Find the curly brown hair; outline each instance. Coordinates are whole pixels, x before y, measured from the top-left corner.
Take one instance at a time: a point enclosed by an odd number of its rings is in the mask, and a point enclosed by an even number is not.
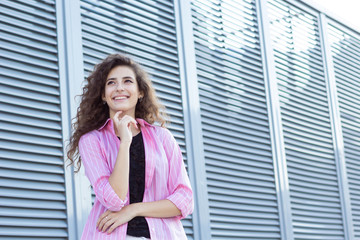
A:
[[[109,110],[108,105],[103,103],[102,97],[104,93],[106,80],[109,73],[114,67],[121,66],[128,66],[134,71],[139,89],[139,92],[143,94],[142,100],[137,103],[135,111],[135,117],[143,119],[151,124],[157,122],[163,127],[165,127],[167,116],[165,112],[165,107],[159,102],[149,76],[142,68],[142,67],[128,56],[120,54],[112,54],[107,57],[101,62],[94,66],[94,70],[86,80],[86,85],[84,86],[80,104],[77,110],[75,121],[72,125],[73,129],[73,133],[69,140],[67,156],[71,166],[78,157],[76,173],[78,172],[81,166],[81,157],[79,156],[78,145],[81,136],[93,130],[100,128],[106,121],[109,117]]]

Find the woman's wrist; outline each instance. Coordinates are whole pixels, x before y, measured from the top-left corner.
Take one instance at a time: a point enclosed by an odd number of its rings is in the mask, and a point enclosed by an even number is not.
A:
[[[131,144],[132,141],[130,140],[122,140],[124,141],[120,140],[120,143],[119,148],[130,148]]]
[[[134,217],[142,216],[141,215],[141,206],[142,202],[137,202],[139,203],[133,203],[128,206],[131,207],[131,211],[132,211]]]

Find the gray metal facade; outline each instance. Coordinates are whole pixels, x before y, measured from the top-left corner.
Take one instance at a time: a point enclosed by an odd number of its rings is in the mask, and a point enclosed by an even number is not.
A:
[[[172,122],[169,128],[180,145],[193,187],[195,199],[195,213],[182,221],[189,239],[325,239],[360,239],[360,31],[345,25],[303,0],[138,0],[42,0],[0,0],[0,239],[79,239],[94,197],[83,171],[77,174],[64,163],[66,142],[71,132],[71,120],[75,115],[83,79],[91,72],[93,65],[109,54],[117,52],[129,53],[144,66],[151,76],[158,95],[166,106]]]

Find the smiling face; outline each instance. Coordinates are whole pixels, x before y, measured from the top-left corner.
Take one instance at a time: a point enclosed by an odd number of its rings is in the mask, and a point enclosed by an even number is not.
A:
[[[135,110],[138,99],[143,96],[139,91],[138,85],[134,71],[130,67],[126,66],[115,66],[109,73],[106,80],[105,85],[105,89],[102,98],[107,104],[109,108],[109,114],[111,119],[117,111],[124,111],[120,116],[128,115],[135,118]]]

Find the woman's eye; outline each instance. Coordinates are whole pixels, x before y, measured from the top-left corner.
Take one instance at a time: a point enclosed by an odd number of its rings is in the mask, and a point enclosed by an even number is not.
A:
[[[112,81],[108,81],[107,84],[108,85],[114,84],[116,82]]]
[[[132,83],[133,81],[129,79],[127,79],[126,78],[125,83]]]

